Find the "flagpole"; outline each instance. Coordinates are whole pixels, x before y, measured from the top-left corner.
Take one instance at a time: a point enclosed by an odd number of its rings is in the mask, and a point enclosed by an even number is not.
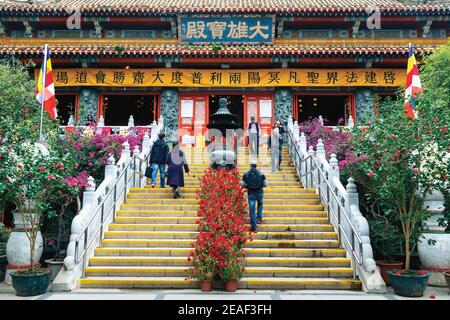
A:
[[[43,114],[45,99],[46,82],[47,68],[47,62],[48,44],[45,44],[44,55],[44,59],[42,65],[42,84],[41,103],[41,107],[40,124],[39,141],[42,142],[43,128]]]

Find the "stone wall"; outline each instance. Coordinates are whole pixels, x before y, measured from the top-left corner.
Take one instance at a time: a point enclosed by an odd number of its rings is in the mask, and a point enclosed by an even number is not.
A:
[[[274,112],[275,118],[274,120],[281,120],[282,123],[287,124],[288,120],[292,115],[292,105],[293,99],[291,90],[285,88],[275,89],[275,108]]]
[[[166,141],[176,141],[178,138],[178,114],[179,110],[178,105],[178,100],[179,96],[177,90],[170,89],[162,90],[161,97],[161,114],[164,120],[165,132],[167,137]]]
[[[374,111],[374,102],[375,98],[373,90],[368,89],[362,89],[357,91],[355,95],[356,105],[356,121],[355,121],[357,125],[363,125],[369,122],[373,121]]]
[[[91,89],[82,89],[80,92],[80,97],[78,113],[78,125],[86,125],[87,117],[90,113],[95,120],[97,118],[98,104],[98,94],[97,90]]]

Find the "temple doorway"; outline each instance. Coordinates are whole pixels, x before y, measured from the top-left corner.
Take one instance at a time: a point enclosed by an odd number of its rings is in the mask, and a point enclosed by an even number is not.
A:
[[[325,121],[325,125],[331,126],[335,126],[340,124],[343,125],[352,111],[351,104],[351,97],[347,95],[319,95],[309,94],[307,95],[297,95],[294,99],[294,116],[298,121],[300,123],[309,119],[322,116]]]
[[[213,95],[209,95],[209,115],[213,114],[218,110],[219,106],[219,98],[226,98],[228,102],[228,108],[231,113],[237,116],[238,121],[240,125],[240,128],[243,128],[244,120],[244,95],[239,94],[223,95],[217,95],[211,94]]]
[[[146,126],[151,124],[157,117],[157,96],[153,95],[128,95],[106,94],[102,96],[102,104],[103,114],[105,121],[105,125],[110,126],[127,126],[130,115],[133,115],[135,126]]]
[[[72,115],[74,116],[77,112],[77,102],[78,98],[76,94],[56,94],[57,106],[57,112],[58,116],[57,118],[59,121],[61,125],[67,125],[70,117]]]

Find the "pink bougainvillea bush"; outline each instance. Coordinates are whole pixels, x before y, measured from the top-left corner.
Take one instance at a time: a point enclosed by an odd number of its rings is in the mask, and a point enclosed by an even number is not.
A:
[[[299,131],[304,133],[307,139],[307,147],[311,146],[315,149],[319,139],[322,139],[328,158],[333,153],[335,154],[339,162],[339,168],[342,170],[346,170],[349,164],[353,163],[356,159],[354,152],[354,147],[352,143],[352,138],[351,133],[344,131],[339,127],[334,128],[325,126],[321,124],[318,118],[313,118],[299,124]],[[327,120],[323,119],[324,123],[326,124]]]
[[[95,126],[90,132],[83,129],[77,129],[73,131],[67,132],[65,139],[62,139],[60,147],[68,153],[75,159],[75,165],[80,175],[86,172],[88,176],[93,176],[98,184],[104,179],[104,168],[111,153],[117,162],[120,157],[123,145],[127,140],[130,145],[131,154],[137,145],[141,151],[142,146],[143,134],[139,134],[117,135],[119,134],[111,135],[105,133],[95,134]]]

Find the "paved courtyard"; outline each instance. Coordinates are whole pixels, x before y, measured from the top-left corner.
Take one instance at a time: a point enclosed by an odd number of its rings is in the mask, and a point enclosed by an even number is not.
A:
[[[235,293],[228,293],[221,291],[213,291],[210,293],[203,293],[199,290],[188,289],[184,290],[145,290],[105,289],[78,289],[71,292],[49,292],[41,296],[33,297],[17,297],[11,285],[0,284],[0,300],[110,300],[335,300],[405,300],[406,298],[394,295],[391,287],[388,294],[368,294],[363,292],[339,290],[300,290],[285,291],[263,290],[254,291],[252,290],[240,290]],[[448,288],[432,287],[428,287],[423,297],[419,298],[414,298],[411,300],[450,300],[450,292]]]

